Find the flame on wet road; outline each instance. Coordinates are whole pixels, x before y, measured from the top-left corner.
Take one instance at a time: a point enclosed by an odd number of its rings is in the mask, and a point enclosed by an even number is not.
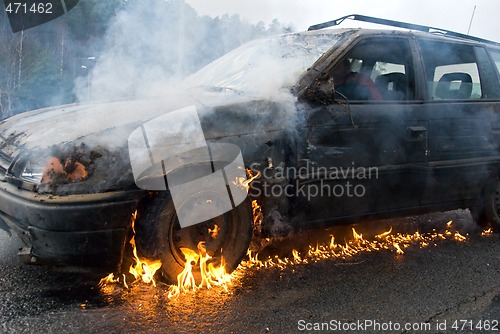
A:
[[[131,226],[133,235],[130,241],[133,251],[133,256],[134,264],[131,265],[129,269],[129,273],[133,275],[135,279],[135,282],[142,280],[144,283],[148,284],[152,283],[156,287],[156,282],[154,278],[155,274],[161,267],[161,261],[157,260],[150,260],[142,258],[138,256],[137,250],[135,242],[135,222],[137,218],[137,210],[132,214],[131,221]],[[107,284],[118,283],[122,283],[127,289],[128,287],[126,280],[126,276],[124,275],[117,277],[112,273],[106,277],[102,278],[99,283],[101,287]]]
[[[445,232],[439,232],[435,230],[431,232],[425,233],[416,232],[411,234],[397,233],[393,233],[392,227],[387,231],[376,236],[370,239],[364,238],[362,234],[352,227],[352,238],[342,243],[337,242],[334,235],[330,235],[330,242],[326,244],[309,245],[307,252],[300,252],[293,248],[291,257],[280,258],[276,256],[263,260],[259,258],[259,253],[248,251],[248,260],[242,263],[242,267],[263,267],[268,268],[275,267],[284,268],[291,265],[308,263],[326,259],[344,259],[352,257],[362,253],[381,251],[393,251],[398,255],[403,255],[406,249],[413,245],[423,248],[433,245],[437,245],[437,242],[444,240],[455,240],[461,242],[468,240],[468,235],[463,235],[458,231],[452,231],[452,220],[447,225]]]
[[[451,220],[446,225],[444,232],[435,230],[431,232],[395,233],[392,228],[371,238],[366,238],[353,227],[351,239],[339,243],[331,233],[329,242],[309,245],[307,251],[292,250],[290,256],[273,256],[261,259],[260,251],[247,250],[247,257],[233,273],[226,273],[223,256],[217,266],[210,262],[212,258],[209,254],[208,256],[204,242],[199,242],[196,249],[180,248],[186,260],[184,269],[177,277],[177,284],[171,285],[167,288],[168,298],[177,298],[183,294],[213,287],[220,287],[225,291],[232,287],[248,269],[273,268],[284,269],[296,265],[306,264],[328,259],[349,259],[364,253],[383,251],[394,252],[396,256],[403,256],[406,250],[412,246],[423,248],[431,246],[437,246],[438,242],[446,240],[454,240],[458,242],[464,242],[468,240],[468,234],[464,235],[455,229]],[[140,281],[155,284],[153,275],[160,268],[161,263],[139,259],[134,246],[135,265],[131,266],[131,272],[139,273],[135,282]],[[110,274],[99,282],[100,287],[114,283],[121,283],[127,287],[124,279]],[[258,204],[255,200],[253,206],[254,217],[256,225],[260,225],[262,218],[262,213]],[[489,229],[482,232],[483,236],[491,235],[493,230]],[[217,227],[213,227],[209,233],[217,233]],[[201,281],[197,281],[196,277],[201,277]],[[135,246],[132,237],[131,244]]]
[[[481,236],[489,236],[493,234],[493,230],[490,226],[488,229],[482,231]]]
[[[177,277],[177,285],[171,285],[168,290],[168,298],[177,298],[180,294],[205,288],[210,289],[215,286],[223,287],[227,292],[228,288],[228,284],[230,284],[232,280],[232,275],[226,272],[224,259],[222,256],[220,263],[217,265],[209,261],[213,258],[206,252],[205,242],[199,242],[197,246],[198,250],[197,252],[188,248],[181,248],[181,250],[184,255],[186,261],[184,269]],[[198,270],[201,277],[201,282],[197,284],[194,274],[195,267]]]

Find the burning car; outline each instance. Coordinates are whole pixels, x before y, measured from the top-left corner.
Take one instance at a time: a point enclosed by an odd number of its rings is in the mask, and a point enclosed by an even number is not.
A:
[[[500,131],[500,44],[443,30],[357,15],[353,15],[312,27],[307,31],[257,40],[241,46],[186,79],[181,99],[178,92],[160,98],[97,104],[76,104],[31,111],[0,122],[0,227],[18,234],[26,246],[19,252],[23,262],[102,272],[119,271],[132,232],[140,257],[162,261],[161,273],[172,282],[186,265],[186,249],[199,249],[200,242],[212,261],[221,264],[229,271],[235,269],[245,254],[254,233],[261,237],[285,235],[289,232],[373,218],[381,218],[471,207],[479,220],[500,227]],[[327,29],[348,18],[395,26],[403,30]],[[262,224],[254,230],[251,200],[259,202],[263,216]],[[350,79],[338,80],[341,66]],[[218,180],[206,181],[217,173]]]

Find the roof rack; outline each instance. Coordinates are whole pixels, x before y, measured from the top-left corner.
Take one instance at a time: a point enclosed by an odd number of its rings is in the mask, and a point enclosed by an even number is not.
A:
[[[345,19],[349,19],[366,22],[390,26],[419,31],[443,34],[441,35],[456,37],[491,44],[500,45],[500,43],[472,36],[443,29],[426,26],[415,24],[408,23],[385,19],[378,18],[362,15],[354,14],[344,16],[335,20],[313,25],[308,28],[309,31],[313,30],[317,30],[329,27],[340,25]]]

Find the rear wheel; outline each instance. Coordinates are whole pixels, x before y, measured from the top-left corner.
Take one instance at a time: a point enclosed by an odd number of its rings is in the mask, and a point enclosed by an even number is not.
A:
[[[160,259],[162,263],[161,273],[167,282],[176,283],[178,274],[184,269],[186,260],[180,248],[188,248],[198,253],[198,244],[203,241],[207,254],[212,257],[208,262],[219,265],[223,256],[226,271],[231,272],[235,269],[245,255],[249,245],[252,234],[252,216],[251,207],[248,199],[229,212],[195,225],[181,228],[172,199],[168,194],[160,194],[148,206],[143,217],[139,222],[137,231],[138,250],[145,257]],[[197,268],[193,273],[199,284],[200,276]],[[142,231],[145,235],[141,236]]]

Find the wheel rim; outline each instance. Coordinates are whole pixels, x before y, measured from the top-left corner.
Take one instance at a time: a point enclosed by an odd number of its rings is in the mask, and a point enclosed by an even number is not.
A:
[[[233,229],[232,221],[229,214],[225,214],[201,223],[187,227],[181,228],[176,215],[174,216],[173,221],[168,232],[169,245],[173,256],[179,265],[185,267],[185,257],[180,248],[188,248],[198,253],[198,247],[199,242],[204,242],[207,253],[213,258],[209,261],[216,264],[220,263],[220,258]]]

